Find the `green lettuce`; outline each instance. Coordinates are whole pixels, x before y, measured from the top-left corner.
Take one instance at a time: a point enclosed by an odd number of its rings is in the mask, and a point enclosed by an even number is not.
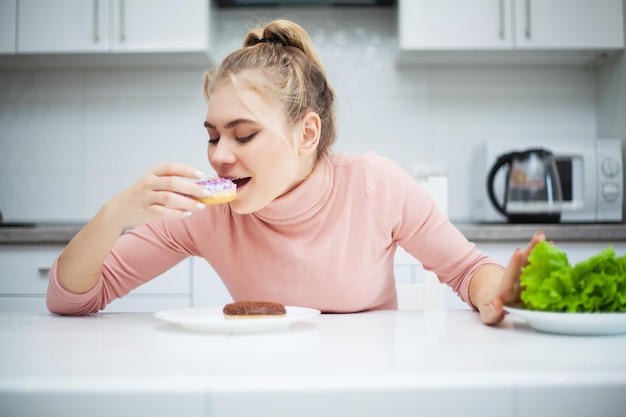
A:
[[[525,307],[532,310],[562,312],[626,312],[626,255],[617,258],[613,246],[606,247],[603,251],[571,267],[567,255],[556,247],[544,241],[535,246],[528,258],[528,263],[522,270],[520,281],[522,288],[521,298]]]

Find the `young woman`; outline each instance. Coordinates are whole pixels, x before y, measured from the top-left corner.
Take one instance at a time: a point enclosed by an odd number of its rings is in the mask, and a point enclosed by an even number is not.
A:
[[[230,203],[206,207],[193,198],[203,198],[203,188],[192,181],[203,176],[192,167],[172,163],[156,166],[131,186],[107,202],[60,254],[51,271],[47,300],[49,311],[61,314],[88,314],[105,308],[108,303],[157,276],[189,256],[203,256],[219,274],[234,300],[269,300],[291,305],[312,307],[327,312],[350,312],[398,308],[392,261],[398,244],[437,274],[441,282],[451,286],[480,316],[487,325],[497,323],[504,317],[502,303],[519,298],[519,272],[533,246],[544,237],[539,232],[524,251],[516,250],[506,270],[477,250],[437,209],[430,195],[394,162],[375,155],[334,154],[329,151],[336,138],[335,95],[306,32],[294,22],[279,20],[249,32],[242,48],[228,55],[218,68],[204,74],[204,92],[209,108],[204,124],[208,135],[208,159],[218,176],[235,180],[238,198]]]

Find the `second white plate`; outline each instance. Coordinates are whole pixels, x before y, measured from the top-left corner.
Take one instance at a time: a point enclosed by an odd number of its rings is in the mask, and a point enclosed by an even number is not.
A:
[[[155,317],[165,321],[177,324],[189,330],[205,332],[222,333],[248,333],[274,331],[284,329],[295,322],[312,318],[320,314],[319,310],[304,307],[286,306],[286,315],[282,317],[274,317],[247,319],[226,319],[222,313],[223,306],[216,306],[212,307],[198,307],[167,310],[155,313]]]
[[[626,313],[567,313],[535,311],[517,307],[507,306],[503,308],[510,313],[514,314],[527,321],[530,326],[535,329],[544,332],[561,334],[580,335],[606,335],[626,333]]]

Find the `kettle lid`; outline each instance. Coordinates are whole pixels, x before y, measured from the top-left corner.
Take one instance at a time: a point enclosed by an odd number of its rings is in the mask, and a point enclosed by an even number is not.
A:
[[[532,148],[522,151],[516,151],[505,154],[500,157],[503,158],[517,158],[524,159],[533,154],[537,154],[541,158],[546,158],[555,156],[551,151],[543,148]]]

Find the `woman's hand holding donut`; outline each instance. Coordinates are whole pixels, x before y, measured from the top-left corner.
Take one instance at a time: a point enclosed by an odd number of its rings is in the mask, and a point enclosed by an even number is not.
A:
[[[196,180],[205,176],[193,168],[183,164],[167,163],[155,167],[126,189],[109,200],[98,212],[68,244],[59,260],[58,267],[58,276],[65,288],[76,293],[85,293],[96,285],[100,278],[102,265],[124,228],[140,225],[156,218],[179,218],[205,206],[194,198],[203,196],[204,188],[188,179]]]
[[[204,204],[193,198],[202,198],[205,194],[204,188],[188,179],[197,180],[203,178],[204,174],[189,166],[177,163],[166,163],[154,167],[133,184],[107,202],[104,208],[108,214],[110,220],[119,226],[126,227],[133,227],[147,222],[156,218],[176,218],[190,214],[196,210],[204,208]]]

